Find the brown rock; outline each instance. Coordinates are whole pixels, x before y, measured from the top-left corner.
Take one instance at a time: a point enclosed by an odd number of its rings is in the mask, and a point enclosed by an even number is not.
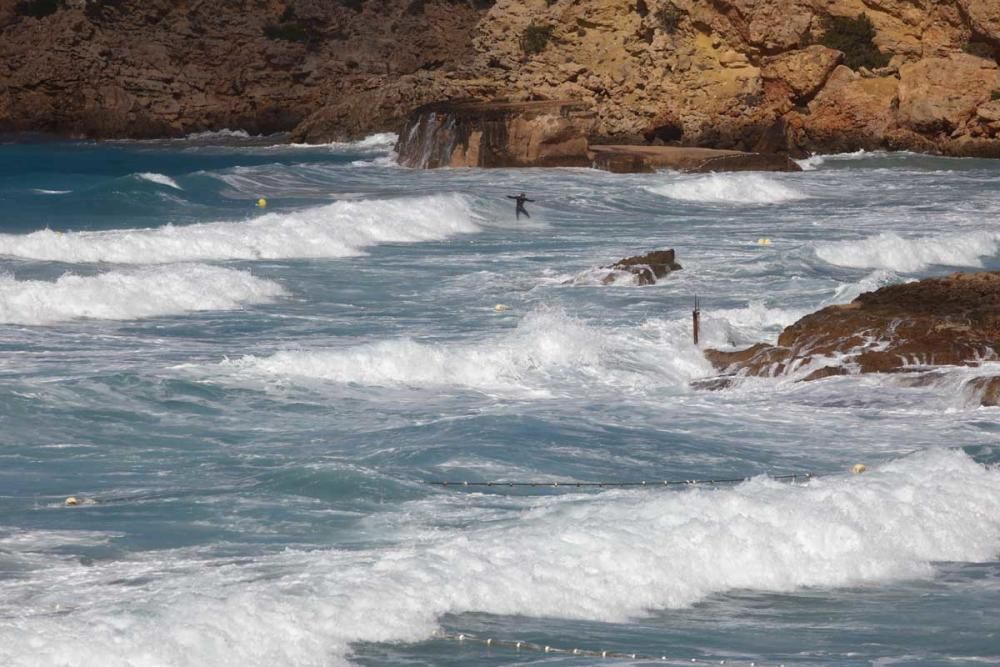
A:
[[[974,32],[978,33],[995,42],[1000,42],[1000,5],[994,0],[957,0],[957,4],[969,18]]]
[[[978,402],[983,406],[1000,406],[1000,376],[985,376],[972,379],[965,384],[965,388],[978,397]]]
[[[786,374],[801,368],[812,368],[806,380],[844,372],[897,372],[913,366],[950,365],[973,365],[996,358],[1000,349],[1000,272],[983,272],[972,274],[957,274],[886,287],[860,296],[849,304],[828,307],[805,317],[782,331],[776,345],[759,344],[746,350],[733,352],[712,350],[706,351],[706,356],[717,368],[731,374],[764,375]],[[840,362],[835,366],[844,370],[825,370],[829,365],[823,359],[836,357]]]
[[[573,102],[465,102],[431,103],[415,110],[404,128],[397,146],[400,165],[427,168],[446,167],[585,166],[589,164],[586,138],[593,125],[593,115],[583,106]]]
[[[979,106],[988,101],[991,92],[1000,88],[1000,67],[994,62],[963,53],[955,53],[946,58],[930,58],[904,65],[900,68],[899,101],[898,117],[900,125],[919,132],[934,133],[950,133],[971,119],[976,113]]]
[[[675,261],[675,253],[673,249],[653,251],[644,255],[625,258],[606,268],[618,271],[625,271],[635,275],[639,285],[648,285],[655,284],[657,280],[664,277],[670,272],[682,269],[681,265]],[[613,282],[613,276],[608,276],[603,282],[608,283]]]
[[[834,70],[825,86],[808,106],[811,113],[804,120],[805,147],[811,150],[828,150],[843,152],[861,149],[876,149],[883,146],[886,136],[895,126],[895,110],[899,81],[893,77],[863,78],[842,64]]]
[[[646,173],[661,169],[668,169],[698,173],[734,171],[801,171],[800,167],[785,155],[767,154],[700,148],[661,146],[596,145],[589,148],[594,167],[616,173]]]
[[[764,78],[778,79],[785,82],[800,103],[811,99],[827,81],[831,73],[843,61],[843,53],[820,45],[813,45],[805,49],[792,51],[769,60],[762,69]]]

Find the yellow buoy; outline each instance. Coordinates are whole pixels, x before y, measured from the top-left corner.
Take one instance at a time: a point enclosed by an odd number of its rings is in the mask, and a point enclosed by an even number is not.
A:
[[[756,243],[759,245],[765,246],[767,245],[771,245],[772,243],[771,239],[764,237],[758,239]]]
[[[499,303],[494,306],[495,313],[496,312],[504,312],[510,310],[510,307],[504,304],[499,304]]]
[[[852,468],[852,472],[855,474],[859,474],[863,473],[868,469],[865,465],[861,463],[856,463]]]
[[[69,496],[71,497],[66,498],[64,502],[64,506],[75,506],[80,504],[78,499],[73,496]]]
[[[257,206],[260,208],[265,208],[267,205],[267,200],[262,197],[257,200]]]

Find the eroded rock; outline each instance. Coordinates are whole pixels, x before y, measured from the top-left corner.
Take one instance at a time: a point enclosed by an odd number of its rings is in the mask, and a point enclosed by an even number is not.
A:
[[[833,374],[851,373],[896,372],[920,366],[957,365],[970,366],[997,359],[1000,348],[1000,271],[968,274],[957,273],[950,276],[891,286],[863,294],[849,304],[828,307],[801,319],[783,330],[775,345],[761,343],[740,351],[706,350],[705,354],[715,367],[726,374],[765,376],[801,374],[802,379],[816,379]]]
[[[623,271],[635,275],[638,285],[652,285],[672,271],[682,270],[682,266],[675,261],[675,252],[672,248],[665,250],[656,250],[642,255],[625,258],[606,268],[616,271]],[[612,273],[603,280],[607,284],[614,281],[614,277]]]
[[[411,114],[397,145],[400,165],[422,168],[463,167],[588,166],[589,162],[587,150],[587,136],[592,129],[594,115],[585,106],[569,101],[543,102],[487,102],[465,101],[434,103],[418,108]]]

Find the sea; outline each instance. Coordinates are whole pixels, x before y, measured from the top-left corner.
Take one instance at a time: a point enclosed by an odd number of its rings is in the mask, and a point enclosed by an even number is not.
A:
[[[700,352],[774,341],[782,328],[811,312],[887,285],[960,271],[1000,269],[1000,162],[894,153],[812,156],[799,173],[613,174],[587,169],[414,170],[397,166],[390,134],[355,143],[301,146],[226,131],[171,141],[99,143],[18,139],[0,144],[0,666],[15,667],[388,667],[493,665],[974,666],[1000,664],[1000,408],[982,407],[967,380],[1000,372],[1000,362],[938,371],[933,382],[911,382],[912,374],[851,374],[802,383],[808,369],[708,390],[715,371]],[[683,267],[648,287],[606,267],[623,258],[670,247]],[[510,196],[524,191],[530,218],[516,219]],[[700,310],[700,341],[693,342],[692,315]]]

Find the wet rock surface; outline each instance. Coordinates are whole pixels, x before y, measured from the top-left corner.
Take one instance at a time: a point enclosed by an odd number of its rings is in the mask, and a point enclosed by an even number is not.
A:
[[[587,149],[587,137],[593,130],[595,114],[584,106],[570,101],[551,101],[514,103],[502,101],[463,101],[433,103],[418,108],[410,116],[402,131],[397,147],[400,165],[424,168],[453,167],[590,166],[590,159]]]
[[[673,271],[681,270],[682,266],[675,261],[675,252],[672,248],[664,250],[657,250],[641,255],[625,258],[606,268],[630,273],[636,276],[638,285],[652,285]],[[607,284],[613,281],[613,275],[604,279]]]
[[[1000,347],[1000,271],[967,274],[960,273],[887,287],[860,296],[849,304],[828,307],[807,316],[782,331],[775,345],[761,343],[744,350],[705,350],[705,356],[725,375],[774,376],[796,374],[806,381],[846,373],[898,372],[919,367],[946,365],[972,366],[998,358]]]

